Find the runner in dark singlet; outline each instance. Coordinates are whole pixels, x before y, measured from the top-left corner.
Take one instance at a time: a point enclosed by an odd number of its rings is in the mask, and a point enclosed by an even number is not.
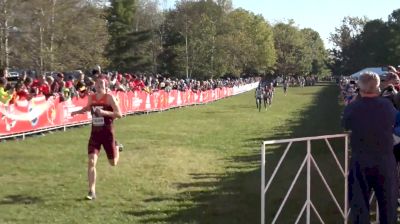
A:
[[[83,113],[87,111],[91,111],[92,117],[92,128],[88,146],[88,172],[89,192],[86,198],[91,200],[96,198],[95,190],[96,178],[96,165],[101,146],[103,146],[110,164],[112,166],[118,165],[119,153],[115,143],[113,120],[122,117],[120,110],[115,98],[111,95],[107,93],[106,84],[106,80],[100,78],[96,82],[95,86],[96,90],[96,94],[90,95],[88,98],[88,104],[80,110],[71,113],[72,116]]]

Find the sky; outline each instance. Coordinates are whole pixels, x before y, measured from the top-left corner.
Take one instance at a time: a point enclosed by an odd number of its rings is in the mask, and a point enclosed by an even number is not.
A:
[[[261,14],[272,25],[278,22],[287,22],[289,19],[293,19],[295,23],[300,29],[305,28],[310,28],[318,32],[325,44],[325,48],[332,48],[332,43],[330,43],[328,39],[331,33],[335,32],[335,27],[340,27],[341,24],[344,17],[348,16],[355,17],[361,17],[366,16],[369,20],[378,19],[382,19],[383,21],[387,21],[388,16],[395,10],[400,8],[400,0],[232,0],[234,8],[243,8],[256,14]],[[168,5],[174,5],[175,0],[168,0]]]

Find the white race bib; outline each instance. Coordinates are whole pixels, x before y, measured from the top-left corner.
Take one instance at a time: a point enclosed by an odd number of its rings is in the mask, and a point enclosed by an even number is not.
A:
[[[93,126],[104,126],[105,122],[104,121],[104,117],[92,117],[92,122]]]

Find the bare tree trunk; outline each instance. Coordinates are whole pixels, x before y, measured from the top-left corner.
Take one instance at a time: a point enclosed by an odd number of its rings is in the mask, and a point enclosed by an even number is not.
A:
[[[49,48],[50,54],[50,70],[53,71],[54,69],[54,39],[55,33],[54,29],[55,17],[55,6],[57,2],[57,0],[52,0],[51,18],[51,27],[50,46],[50,50]]]
[[[214,77],[214,58],[215,42],[215,35],[213,35],[212,38],[212,42],[211,57],[211,79],[215,78]]]
[[[186,61],[186,79],[190,78],[189,77],[189,60],[188,43],[188,20],[186,17],[185,30],[185,45]]]
[[[44,37],[44,26],[43,24],[44,12],[43,8],[40,8],[39,11],[39,48],[40,46],[39,53],[39,69],[40,73],[43,73],[44,69],[44,40],[43,35]]]
[[[138,32],[139,30],[139,16],[137,16],[135,27],[135,31]]]
[[[3,42],[4,38],[3,39],[4,35],[4,31],[2,28],[0,31],[0,66],[3,67],[4,67],[4,57],[2,56],[6,55],[4,53],[4,40]]]
[[[40,74],[42,74],[44,70],[44,65],[43,50],[44,46],[43,39],[43,35],[44,29],[42,24],[40,24],[39,28],[39,32],[40,38],[39,36],[40,42],[40,48],[39,63],[40,69],[39,67]]]
[[[162,7],[162,22],[160,27],[159,25],[159,38],[160,44],[159,48],[160,52],[163,52],[164,50],[163,41],[164,43],[165,26],[166,16],[167,0],[163,0]]]
[[[139,13],[136,12],[135,14],[136,20],[135,27],[135,31],[138,32],[139,30]],[[136,8],[139,8],[139,1],[136,1]]]
[[[9,55],[8,38],[9,34],[8,29],[8,19],[6,18],[4,22],[4,41],[5,57],[5,68],[8,69],[9,67]],[[5,9],[4,11],[6,11]]]
[[[156,36],[155,32],[154,23],[153,19],[151,19],[151,23],[152,37],[151,45],[152,51],[152,70],[153,74],[155,74],[157,69],[157,61],[156,57],[157,53],[156,40]]]
[[[7,0],[3,0],[3,17],[2,32],[4,39],[4,65],[7,70],[9,66],[9,56],[8,39],[8,34],[9,36],[8,28],[8,24],[7,5]]]

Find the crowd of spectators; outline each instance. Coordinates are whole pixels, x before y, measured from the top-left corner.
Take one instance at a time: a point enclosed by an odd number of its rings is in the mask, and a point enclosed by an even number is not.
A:
[[[388,71],[380,76],[380,92],[381,96],[387,98],[395,105],[396,109],[400,109],[400,70],[396,70],[393,66],[388,66]],[[359,88],[357,84],[357,80],[353,79],[349,77],[342,77],[337,81],[341,89],[341,94],[344,101],[345,105],[347,105],[360,97]]]
[[[29,100],[34,96],[43,95],[47,98],[54,96],[58,96],[62,100],[67,100],[73,97],[83,97],[94,92],[95,90],[94,86],[96,79],[101,78],[107,79],[108,87],[111,91],[144,91],[150,94],[157,91],[162,90],[168,92],[175,90],[184,91],[189,90],[194,92],[203,91],[224,87],[229,87],[238,86],[254,82],[258,79],[256,78],[234,78],[201,80],[191,79],[183,79],[173,78],[168,75],[156,74],[139,74],[112,72],[102,73],[101,68],[97,65],[90,74],[86,74],[78,70],[75,75],[66,75],[61,72],[56,72],[48,75],[42,74],[33,77],[28,75],[27,72],[23,72],[15,83],[7,82],[7,70],[4,70],[2,75],[0,75],[0,102],[7,103],[11,103],[16,100],[25,99]]]
[[[318,77],[313,75],[304,76],[298,75],[289,75],[285,76],[277,76],[274,80],[274,85],[275,87],[281,85],[286,84],[286,85],[294,87],[295,86],[301,87],[310,86],[314,86],[318,81]]]

